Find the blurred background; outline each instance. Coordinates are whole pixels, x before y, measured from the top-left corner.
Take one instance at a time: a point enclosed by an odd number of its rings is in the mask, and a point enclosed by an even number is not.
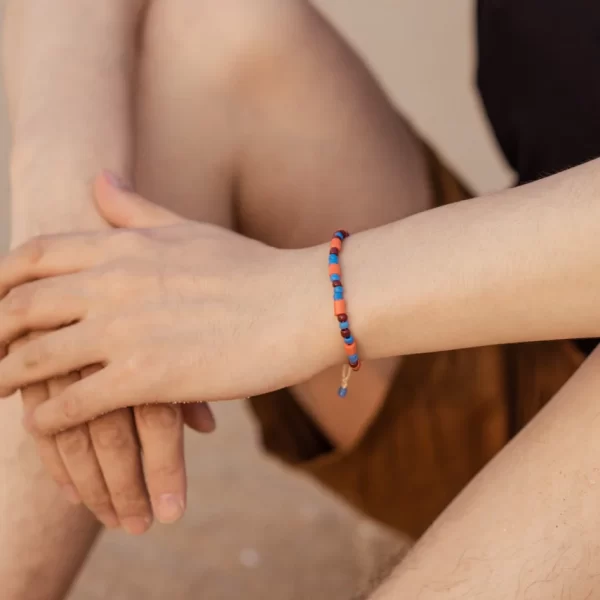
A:
[[[218,433],[207,437],[188,435],[188,463],[191,482],[187,517],[175,527],[155,527],[144,539],[133,539],[119,533],[104,535],[93,552],[88,565],[72,593],[71,600],[187,600],[191,599],[226,600],[243,597],[247,600],[348,600],[392,558],[405,550],[408,542],[361,518],[317,486],[264,457],[258,447],[255,429],[242,404],[217,406]],[[484,119],[474,85],[474,0],[333,0],[315,0],[321,8],[362,53],[411,122],[477,193],[503,188],[511,182],[511,175],[499,156]],[[0,251],[8,247],[8,186],[7,173],[8,135],[3,98],[0,112]]]

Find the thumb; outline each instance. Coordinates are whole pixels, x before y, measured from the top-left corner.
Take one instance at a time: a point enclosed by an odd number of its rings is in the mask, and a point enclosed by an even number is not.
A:
[[[105,171],[94,181],[94,194],[96,203],[100,216],[116,228],[148,228],[172,225],[185,220],[168,210],[149,201],[137,194],[117,176],[111,172]]]

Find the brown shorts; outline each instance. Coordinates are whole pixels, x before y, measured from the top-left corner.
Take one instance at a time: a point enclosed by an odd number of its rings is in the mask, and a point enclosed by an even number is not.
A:
[[[260,425],[265,448],[284,461],[310,474],[366,514],[417,538],[471,479],[553,396],[584,360],[583,354],[569,340],[479,348],[405,357],[401,363],[384,404],[366,432],[352,449],[344,452],[336,450],[286,389],[252,399],[251,405]],[[438,204],[446,204],[466,199],[469,195],[452,174],[431,154],[431,174]]]

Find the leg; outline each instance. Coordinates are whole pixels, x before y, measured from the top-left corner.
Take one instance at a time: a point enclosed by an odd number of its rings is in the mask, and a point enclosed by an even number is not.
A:
[[[355,54],[344,43],[310,5],[302,0],[203,0],[156,0],[149,11],[144,32],[139,86],[138,185],[142,193],[190,217],[227,226],[237,225],[243,233],[279,247],[300,247],[326,241],[334,229],[341,227],[355,231],[380,225],[428,207],[430,200],[425,163],[419,144]],[[352,413],[344,403],[345,422],[339,421],[340,402],[335,395],[340,371],[325,374],[295,390],[295,395],[338,445],[351,445],[379,406],[392,376],[396,361],[369,364],[355,383]]]

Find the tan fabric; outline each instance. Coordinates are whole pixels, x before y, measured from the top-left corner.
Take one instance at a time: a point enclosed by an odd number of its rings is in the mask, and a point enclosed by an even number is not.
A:
[[[383,407],[366,433],[351,451],[337,452],[286,389],[252,399],[251,405],[260,424],[265,448],[286,462],[309,473],[366,514],[415,537],[420,535],[469,481],[539,410],[556,393],[583,361],[583,355],[570,341],[551,342],[489,347],[406,357],[402,361]],[[456,178],[431,154],[432,180],[439,205],[466,199],[468,195]]]

